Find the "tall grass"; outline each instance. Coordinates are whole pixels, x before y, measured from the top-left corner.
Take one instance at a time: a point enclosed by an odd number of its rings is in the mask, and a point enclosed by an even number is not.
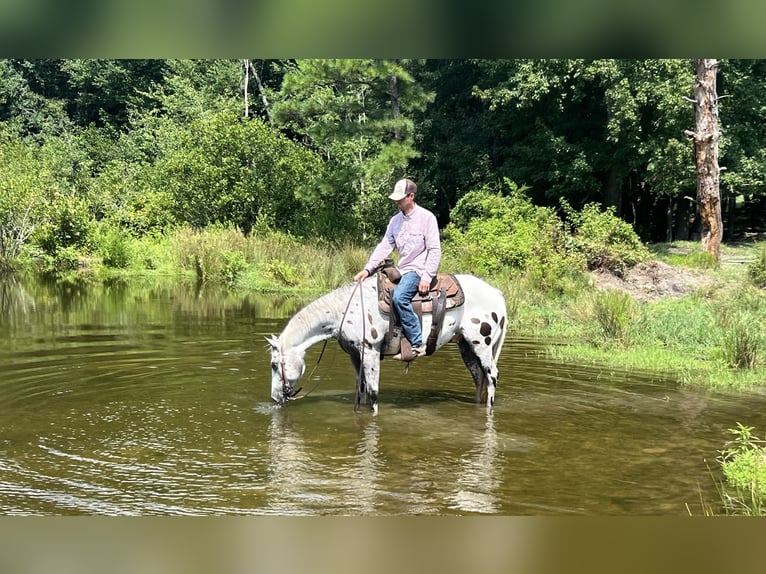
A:
[[[350,281],[355,273],[365,265],[369,250],[348,245],[336,245],[318,239],[308,242],[284,233],[252,234],[246,237],[239,230],[232,228],[209,228],[203,231],[196,231],[185,228],[175,232],[169,240],[170,248],[176,255],[178,264],[181,268],[194,273],[199,281],[223,283],[231,288],[235,287],[263,291],[272,291],[285,288],[292,289],[330,290]]]
[[[766,246],[761,246],[757,251],[753,261],[748,265],[747,275],[750,282],[757,287],[762,288],[766,288]]]
[[[764,515],[766,499],[766,451],[764,447],[765,441],[752,434],[753,428],[737,423],[737,427],[728,431],[735,436],[721,452],[717,460],[721,467],[725,480],[720,492],[724,509],[728,514],[734,514],[754,516],[760,516]]]
[[[626,293],[615,290],[595,290],[586,293],[572,306],[571,315],[575,320],[586,324],[586,332],[590,343],[598,347],[626,346],[631,336],[632,326],[639,315],[639,306],[632,297]]]

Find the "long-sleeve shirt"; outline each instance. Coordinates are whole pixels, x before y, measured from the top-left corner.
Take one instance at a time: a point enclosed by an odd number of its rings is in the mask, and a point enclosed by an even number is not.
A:
[[[414,209],[406,217],[401,211],[392,217],[381,241],[374,250],[365,266],[369,274],[396,248],[399,254],[398,268],[402,274],[412,271],[417,272],[421,279],[430,282],[437,272],[441,257],[441,251],[437,220],[433,213],[415,203]]]

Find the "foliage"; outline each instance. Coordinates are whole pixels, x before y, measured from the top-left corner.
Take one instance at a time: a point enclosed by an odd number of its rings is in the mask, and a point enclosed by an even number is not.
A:
[[[299,282],[299,271],[296,266],[286,262],[282,259],[274,258],[267,262],[264,270],[269,276],[277,281],[281,284],[287,286],[296,286]]]
[[[487,119],[492,145],[503,152],[492,154],[496,171],[514,180],[528,184],[536,201],[566,199],[578,208],[595,201],[615,206],[619,216],[627,215],[627,198],[643,199],[648,195],[678,197],[694,194],[694,180],[688,167],[692,157],[682,131],[693,124],[693,110],[679,95],[690,92],[693,84],[693,69],[689,60],[523,60],[478,61],[479,75],[472,93],[487,105],[494,117]],[[648,219],[644,224],[650,233],[658,222]],[[646,213],[636,213],[642,220]]]
[[[755,254],[753,261],[748,265],[747,276],[750,282],[757,287],[762,288],[766,288],[766,246],[762,246]]]
[[[0,260],[10,261],[18,257],[22,248],[35,230],[43,221],[45,208],[44,191],[50,181],[48,174],[38,168],[39,164],[33,146],[14,140],[0,131]]]
[[[690,296],[682,298],[662,300],[650,303],[642,307],[640,316],[636,319],[632,332],[634,343],[668,349],[691,355],[703,354],[705,349],[710,343],[710,335],[717,329],[717,313],[711,301],[697,296]]]
[[[616,216],[614,208],[609,206],[603,212],[597,203],[586,204],[580,212],[576,212],[566,201],[562,200],[563,207],[573,229],[572,238],[573,247],[584,256],[589,270],[606,269],[622,277],[627,269],[649,257],[649,252],[630,225]]]
[[[103,264],[108,267],[118,269],[123,269],[128,267],[131,261],[130,241],[127,235],[121,229],[111,226],[99,228],[96,234],[95,241],[97,246],[96,251],[101,256]]]
[[[766,451],[764,447],[765,441],[752,434],[753,428],[737,423],[737,428],[728,430],[735,438],[722,450],[718,459],[726,481],[726,487],[723,492],[724,507],[729,514],[763,515],[763,505],[766,500]]]
[[[424,109],[434,96],[425,91],[402,62],[390,60],[340,60],[315,59],[296,61],[295,66],[285,74],[279,99],[274,106],[274,116],[276,124],[301,136],[310,148],[325,158],[328,168],[319,178],[311,193],[313,200],[331,195],[339,209],[354,212],[357,226],[365,232],[377,234],[387,218],[388,212],[385,198],[394,180],[406,173],[408,162],[418,154],[415,148],[415,128],[411,114]]]
[[[596,342],[603,345],[610,346],[615,344],[622,346],[627,343],[631,328],[638,315],[638,308],[632,297],[624,292],[612,290],[594,292],[588,299],[589,314],[596,323],[598,333]]]
[[[719,305],[718,312],[718,323],[721,336],[721,347],[722,357],[728,366],[737,369],[755,367],[759,360],[759,352],[766,344],[766,335],[763,330],[763,325],[766,320],[766,296],[761,292],[745,287]]]
[[[5,205],[26,205],[22,199],[38,198],[32,226],[19,226],[25,210],[11,208],[3,225],[17,255],[30,246],[29,230],[47,219],[56,197],[72,197],[92,220],[104,221],[136,237],[159,236],[185,224],[201,228],[212,223],[235,226],[247,233],[278,232],[337,241],[378,238],[394,207],[386,197],[395,178],[407,174],[419,183],[419,202],[435,211],[444,229],[461,199],[478,190],[495,191],[506,178],[524,188],[531,207],[560,209],[562,199],[584,218],[593,216],[594,229],[572,234],[542,212],[522,219],[508,235],[502,216],[486,224],[485,235],[499,240],[494,253],[483,254],[471,238],[447,258],[466,252],[472,268],[495,272],[505,268],[529,275],[530,283],[559,291],[584,254],[590,265],[611,265],[618,274],[636,254],[628,241],[617,249],[605,232],[623,233],[605,217],[597,221],[595,207],[630,223],[638,236],[655,241],[692,233],[694,178],[692,147],[682,132],[693,125],[693,109],[682,96],[692,92],[693,62],[681,59],[347,60],[251,60],[259,80],[248,84],[250,119],[245,119],[243,60],[0,59],[0,127],[4,159]],[[726,229],[746,224],[758,232],[764,223],[763,201],[766,177],[766,124],[760,98],[766,83],[766,66],[762,60],[720,60],[721,92],[733,96],[721,102],[721,153],[723,198],[747,199],[747,218],[735,217]],[[538,221],[558,227],[535,253],[528,248],[543,235],[533,228]],[[698,268],[713,264],[703,255],[692,255]],[[461,221],[454,230],[466,235],[468,223]]]
[[[60,249],[76,249],[85,247],[89,240],[93,223],[85,201],[75,196],[60,192],[54,194],[49,205],[46,221],[36,229],[33,238],[34,243],[47,255],[55,256]]]
[[[451,222],[444,231],[446,245],[444,249],[448,257],[461,261],[467,271],[476,272],[482,275],[494,275],[505,268],[528,274],[535,285],[543,289],[560,290],[565,277],[582,269],[582,260],[578,254],[569,249],[567,236],[561,222],[551,208],[535,206],[525,194],[525,190],[506,180],[505,186],[508,196],[486,188],[468,193],[461,198],[451,214]]]
[[[179,229],[170,239],[173,251],[177,254],[178,263],[181,268],[193,272],[199,282],[218,281],[234,281],[242,269],[242,258],[234,254],[244,250],[246,241],[240,230],[218,226],[209,228],[204,232],[199,231],[186,227]]]
[[[198,228],[217,223],[233,225],[249,232],[259,218],[266,221],[275,229],[290,229],[303,220],[299,217],[309,215],[296,196],[296,191],[309,184],[314,174],[322,171],[317,157],[278,134],[259,119],[245,120],[233,117],[226,111],[201,119],[192,121],[188,128],[177,130],[171,147],[155,162],[150,179],[153,189],[165,191],[170,198],[172,213],[176,221],[187,223]]]

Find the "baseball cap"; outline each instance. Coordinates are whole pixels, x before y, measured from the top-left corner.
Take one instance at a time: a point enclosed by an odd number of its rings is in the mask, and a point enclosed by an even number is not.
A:
[[[412,180],[404,178],[397,181],[394,187],[393,192],[387,197],[394,201],[398,201],[402,199],[410,193],[416,193],[417,187],[415,183]]]

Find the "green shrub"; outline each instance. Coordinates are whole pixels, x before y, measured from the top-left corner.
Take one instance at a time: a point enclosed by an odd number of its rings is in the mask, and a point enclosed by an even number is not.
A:
[[[47,254],[54,257],[60,249],[69,248],[80,248],[85,246],[89,240],[92,226],[91,216],[85,201],[74,196],[65,194],[57,194],[51,201],[46,222],[37,229],[34,234],[34,242]]]
[[[533,205],[523,189],[506,180],[504,189],[497,191],[487,188],[469,192],[460,199],[451,213],[451,222],[443,232],[445,257],[449,261],[458,261],[468,271],[485,276],[494,276],[507,270],[526,275],[533,285],[544,290],[563,291],[566,277],[584,269],[584,262],[581,256],[568,248],[568,239],[563,224],[552,209]]]
[[[649,251],[629,224],[616,216],[614,207],[608,207],[604,212],[596,202],[585,205],[581,212],[576,212],[562,199],[562,206],[572,227],[572,247],[584,256],[588,269],[606,269],[623,278],[627,269],[649,258]]]
[[[286,286],[294,286],[298,285],[300,278],[300,274],[297,268],[279,259],[273,259],[266,264],[265,271],[269,276]]]
[[[131,242],[130,238],[125,231],[111,227],[102,231],[96,236],[97,247],[97,251],[101,256],[104,265],[111,268],[120,269],[126,268],[130,265],[131,257]]]
[[[766,496],[766,452],[764,448],[764,441],[752,434],[753,427],[748,427],[737,422],[737,428],[728,430],[736,438],[722,451],[718,460],[722,469],[726,483],[722,496],[725,509],[730,513],[752,515],[763,515],[762,506]]]
[[[224,283],[229,287],[233,287],[237,282],[242,272],[247,266],[244,254],[240,251],[227,251],[222,252],[223,265],[220,273]]]

